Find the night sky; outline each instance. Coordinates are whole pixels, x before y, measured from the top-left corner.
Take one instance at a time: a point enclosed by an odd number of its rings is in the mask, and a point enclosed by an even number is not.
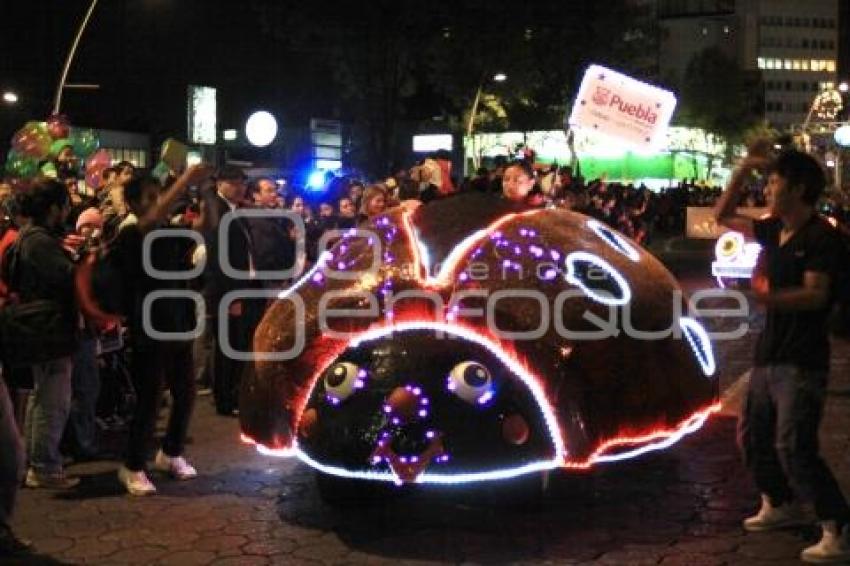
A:
[[[258,0],[100,0],[83,38],[67,82],[101,84],[99,91],[65,91],[62,110],[74,124],[152,133],[155,141],[171,135],[185,138],[187,84],[211,85],[219,88],[219,119],[221,127],[239,127],[249,112],[262,106],[287,121],[302,115],[321,115],[331,111],[325,96],[314,90],[305,93],[288,75],[305,72],[303,59],[293,58],[282,43],[258,31],[263,18],[253,7],[264,3]],[[0,38],[0,89],[17,91],[21,99],[17,107],[3,107],[0,122],[0,143],[6,144],[13,131],[29,119],[43,119],[49,114],[59,74],[76,30],[89,4],[89,0],[3,0],[0,10],[4,32]]]

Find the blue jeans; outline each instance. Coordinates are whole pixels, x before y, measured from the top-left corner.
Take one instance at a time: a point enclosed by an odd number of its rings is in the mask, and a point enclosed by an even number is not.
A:
[[[71,429],[79,455],[93,455],[97,450],[97,441],[96,437],[97,429],[95,418],[100,385],[99,369],[97,362],[97,340],[93,338],[81,339],[77,350],[74,355],[72,377],[72,399],[68,424]]]
[[[69,414],[71,402],[71,392],[72,360],[69,356],[31,366],[34,387],[29,399],[25,428],[27,449],[30,465],[36,472],[44,474],[56,474],[62,472],[62,455],[58,449]]]
[[[739,426],[739,441],[746,465],[753,474],[756,485],[771,501],[773,505],[780,505],[793,500],[796,494],[813,503],[818,518],[823,521],[833,520],[845,525],[850,519],[850,509],[833,475],[819,454],[818,443],[818,431],[825,404],[827,373],[786,365],[755,367],[751,373],[748,393]]]
[[[24,448],[16,425],[15,416],[10,397],[3,378],[0,378],[0,527],[9,525],[14,508],[18,488],[22,480],[24,468]]]

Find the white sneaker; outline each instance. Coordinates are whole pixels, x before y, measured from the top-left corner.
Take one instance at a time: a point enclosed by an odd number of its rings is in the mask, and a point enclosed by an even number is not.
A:
[[[827,521],[822,523],[822,536],[819,542],[803,550],[801,554],[801,560],[808,563],[833,563],[850,561],[850,526],[845,525],[841,533],[839,533],[835,521]]]
[[[156,493],[156,488],[148,478],[144,471],[132,471],[122,465],[118,471],[118,479],[126,488],[129,493],[134,496],[144,496]]]
[[[166,473],[179,480],[187,480],[197,477],[197,472],[195,468],[187,462],[183,456],[169,457],[160,449],[157,453],[154,463],[154,468],[159,471]]]
[[[750,532],[757,532],[773,530],[798,525],[806,524],[806,518],[802,510],[797,503],[794,502],[774,507],[766,495],[762,495],[762,506],[757,514],[744,520],[743,525],[744,529]]]

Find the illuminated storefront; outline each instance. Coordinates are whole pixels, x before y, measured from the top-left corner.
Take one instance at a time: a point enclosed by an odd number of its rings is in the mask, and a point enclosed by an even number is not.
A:
[[[658,151],[647,153],[632,151],[617,146],[608,139],[604,139],[582,132],[575,132],[573,147],[582,175],[587,179],[605,177],[610,180],[644,182],[651,186],[666,186],[670,181],[684,178],[704,180],[717,184],[721,183],[726,172],[721,166],[722,158],[726,151],[726,143],[699,128],[671,127],[667,133],[665,142]],[[465,162],[491,166],[499,158],[511,159],[516,158],[523,147],[534,150],[537,163],[568,165],[574,160],[564,130],[549,131],[489,133],[480,133],[464,140]]]

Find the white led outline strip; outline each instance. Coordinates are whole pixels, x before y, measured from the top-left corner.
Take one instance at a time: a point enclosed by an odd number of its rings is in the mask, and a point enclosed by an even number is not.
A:
[[[330,251],[324,251],[320,256],[314,266],[309,270],[296,282],[288,288],[280,292],[277,296],[278,299],[285,299],[291,295],[295,291],[309,280],[317,272],[324,267],[327,262],[334,256]]]
[[[630,302],[632,295],[629,285],[619,272],[606,261],[593,254],[586,252],[580,251],[570,253],[565,260],[567,268],[567,273],[565,277],[568,283],[572,284],[580,288],[590,297],[597,302],[610,306],[621,306]],[[623,297],[619,299],[601,295],[595,291],[586,286],[584,282],[576,276],[576,270],[574,264],[579,261],[584,261],[594,264],[609,273],[613,278],[622,291]]]
[[[441,288],[451,284],[450,276],[457,268],[462,258],[479,242],[485,239],[498,229],[502,225],[516,218],[535,215],[541,212],[541,208],[518,213],[508,213],[498,219],[485,228],[478,230],[465,238],[455,246],[452,251],[444,260],[439,271],[435,277],[430,275],[430,255],[413,222],[412,213],[406,211],[402,217],[404,227],[412,240],[409,245],[416,254],[416,260],[420,266],[425,268],[426,276],[423,278],[417,274],[417,278],[424,286]]]
[[[712,345],[706,331],[698,321],[689,317],[681,317],[679,321],[687,340],[705,375],[709,377],[713,376],[716,370],[716,363],[714,357]],[[695,337],[700,343],[699,347],[694,341]]]
[[[640,253],[632,247],[623,237],[595,219],[587,220],[587,226],[596,233],[598,237],[604,241],[608,246],[614,249],[619,253],[627,257],[634,262],[640,262]],[[612,236],[620,247],[614,245],[609,239],[606,234]]]
[[[713,414],[714,410],[708,410],[699,414],[690,422],[681,427],[672,434],[661,441],[644,445],[638,448],[625,452],[607,455],[601,455],[596,457],[592,460],[592,464],[601,463],[609,463],[633,458],[652,451],[662,450],[670,447],[679,441],[686,435],[695,432],[701,428],[709,417]]]

